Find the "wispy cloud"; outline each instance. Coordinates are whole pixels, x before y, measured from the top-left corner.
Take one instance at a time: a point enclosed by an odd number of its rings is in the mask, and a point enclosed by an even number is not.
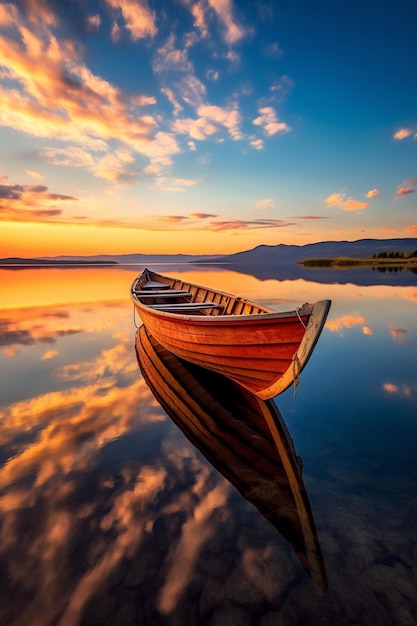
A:
[[[415,187],[417,184],[417,177],[412,177],[408,179],[407,179],[397,187],[396,194],[396,196],[401,196],[410,194],[415,192]]]
[[[294,223],[284,221],[275,219],[257,219],[253,220],[221,220],[212,222],[207,225],[207,229],[215,232],[233,230],[239,231],[240,230],[266,229],[277,228],[282,228],[294,225]]]
[[[216,214],[206,213],[193,213],[189,215],[191,216],[190,217],[198,219],[203,219],[216,218],[217,216]]]
[[[113,38],[119,38],[121,31],[120,22],[132,39],[135,40],[154,36],[157,31],[155,20],[155,13],[150,10],[146,0],[103,0],[113,11],[113,29],[112,27]]]
[[[296,215],[295,214],[294,219],[306,220],[307,221],[311,220],[312,221],[317,220],[330,219],[329,216],[325,216],[305,215]]]
[[[236,43],[242,39],[247,33],[243,27],[238,25],[233,15],[233,6],[231,0],[208,0],[209,5],[216,13],[223,27],[225,42],[231,45]]]
[[[256,202],[256,208],[263,209],[267,209],[274,208],[274,202],[272,198],[263,198],[265,199],[261,199]]]
[[[379,190],[375,188],[370,190],[365,194],[365,198],[372,199],[379,196],[380,194]]]
[[[244,231],[261,229],[282,228],[294,225],[294,223],[276,219],[250,219],[246,220],[238,219],[215,219],[209,220],[216,215],[205,213],[194,213],[185,215],[150,215],[142,221],[139,227],[151,231],[160,231],[171,230],[178,226],[182,227],[185,223],[188,231],[222,232],[231,231]]]

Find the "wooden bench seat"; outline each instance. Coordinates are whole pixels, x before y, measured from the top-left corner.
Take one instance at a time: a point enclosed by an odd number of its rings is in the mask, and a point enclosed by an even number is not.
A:
[[[149,280],[142,285],[142,289],[161,289],[159,290],[166,289],[170,289],[170,287],[168,284],[162,283],[155,281]]]
[[[150,305],[153,309],[162,311],[171,312],[183,312],[200,310],[202,311],[206,309],[223,308],[220,304],[217,304],[213,302],[206,302],[202,303],[196,302],[189,303],[185,302],[185,303],[158,304]]]
[[[138,296],[140,298],[144,298],[161,297],[166,298],[182,296],[191,296],[190,292],[183,290],[164,290],[160,291],[142,290],[137,290],[139,291],[134,291],[134,295]]]

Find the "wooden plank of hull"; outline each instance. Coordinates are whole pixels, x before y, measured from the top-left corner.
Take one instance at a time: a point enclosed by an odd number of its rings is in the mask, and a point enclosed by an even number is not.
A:
[[[301,476],[301,469],[292,441],[280,412],[272,401],[262,401],[235,385],[230,380],[180,360],[163,348],[142,325],[137,337],[136,348],[141,371],[151,390],[164,409],[190,440],[206,457],[248,500],[253,502],[260,511],[292,545],[302,564],[319,586],[323,588],[327,586],[326,574],[312,514]]]

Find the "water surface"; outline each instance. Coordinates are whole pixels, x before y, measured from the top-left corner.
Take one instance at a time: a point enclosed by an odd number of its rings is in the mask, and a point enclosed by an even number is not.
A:
[[[0,623],[5,626],[172,624],[277,626],[284,625],[417,624],[417,462],[414,454],[417,447],[417,279],[410,273],[403,285],[387,274],[370,285],[319,277],[277,278],[209,266],[178,266],[169,273],[246,296],[277,309],[329,297],[333,302],[327,323],[294,397],[292,388],[274,400],[303,463],[302,479],[326,577],[315,576],[302,557],[292,529],[266,515],[255,489],[240,493],[239,485],[220,471],[221,442],[214,442],[213,456],[190,441],[157,400],[142,375],[136,356],[133,308],[128,297],[129,285],[140,268],[109,268],[0,270],[0,595]],[[294,515],[283,495],[277,496],[276,515]],[[220,387],[217,401],[224,404]],[[254,447],[261,440],[253,434]],[[233,422],[239,424],[239,408]]]

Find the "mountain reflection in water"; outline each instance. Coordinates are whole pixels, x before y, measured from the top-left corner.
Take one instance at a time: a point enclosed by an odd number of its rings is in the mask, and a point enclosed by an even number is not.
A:
[[[325,588],[327,584],[324,566],[308,498],[301,476],[302,461],[297,456],[283,418],[273,401],[262,401],[225,377],[181,360],[166,350],[141,326],[137,334],[136,347],[137,355],[142,374],[155,397],[167,413],[187,437],[204,455],[239,491],[250,502],[262,513],[291,544],[301,563],[320,587]]]

